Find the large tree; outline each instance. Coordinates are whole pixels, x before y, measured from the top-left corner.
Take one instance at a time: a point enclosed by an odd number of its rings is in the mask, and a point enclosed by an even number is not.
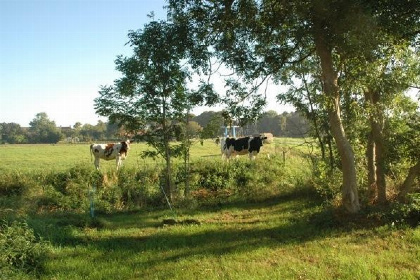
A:
[[[167,21],[151,21],[141,30],[129,32],[129,43],[133,48],[133,55],[129,57],[118,56],[116,62],[117,68],[123,76],[115,82],[113,86],[103,86],[99,92],[100,96],[95,99],[96,112],[103,116],[107,116],[112,123],[119,123],[136,135],[141,131],[144,138],[155,150],[145,153],[146,156],[161,157],[166,161],[165,184],[165,192],[171,198],[173,191],[171,179],[171,157],[181,155],[184,149],[178,145],[170,145],[170,141],[175,137],[176,128],[175,124],[184,120],[188,115],[190,109],[196,104],[203,102],[207,93],[211,94],[212,90],[204,85],[204,89],[200,88],[196,91],[187,90],[187,82],[190,76],[189,68],[183,66],[183,60],[186,55],[186,47],[189,43],[185,38],[186,30],[182,27]]]
[[[418,12],[418,4],[411,0],[357,1],[333,0],[321,1],[245,0],[241,1],[229,0],[224,1],[170,0],[170,14],[178,24],[188,27],[192,37],[198,41],[190,59],[196,66],[200,60],[205,69],[209,69],[209,56],[216,57],[248,82],[258,79],[264,80],[269,79],[280,80],[286,67],[302,63],[313,56],[319,61],[321,86],[330,127],[340,157],[343,176],[342,187],[342,203],[349,212],[357,212],[360,208],[357,185],[357,179],[354,152],[345,132],[342,116],[341,100],[343,94],[339,81],[341,68],[347,59],[372,53],[379,46],[377,34],[393,34],[395,40],[412,39],[418,32],[418,16],[412,15]],[[245,99],[250,95],[242,94]]]
[[[15,123],[0,123],[0,143],[20,144],[28,142],[26,133],[19,124]]]
[[[55,122],[50,120],[48,116],[44,111],[40,113],[36,114],[35,118],[30,122],[30,126],[29,130],[30,136],[30,142],[35,143],[57,143],[63,136],[60,130],[56,125]]]

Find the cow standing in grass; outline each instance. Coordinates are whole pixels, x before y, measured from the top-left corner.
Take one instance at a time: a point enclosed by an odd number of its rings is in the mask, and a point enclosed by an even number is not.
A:
[[[95,159],[94,164],[97,170],[99,170],[100,159],[109,160],[116,160],[117,171],[121,165],[123,160],[127,157],[127,155],[129,148],[130,141],[128,140],[119,143],[99,144],[91,144],[90,149],[91,155],[94,155]]]
[[[260,152],[260,149],[263,145],[263,140],[267,139],[267,137],[260,135],[256,136],[239,138],[227,138],[222,141],[221,142],[222,155],[224,155],[228,160],[232,156],[240,155],[249,154],[250,159],[255,159],[256,155]]]

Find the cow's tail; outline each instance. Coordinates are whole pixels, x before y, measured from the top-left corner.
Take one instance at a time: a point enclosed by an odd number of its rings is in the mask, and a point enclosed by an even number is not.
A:
[[[93,160],[93,148],[94,144],[91,144],[90,146],[90,150],[91,160]]]

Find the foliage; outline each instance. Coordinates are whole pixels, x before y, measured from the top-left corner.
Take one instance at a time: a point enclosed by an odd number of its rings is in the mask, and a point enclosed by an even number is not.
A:
[[[405,49],[411,45],[415,48],[418,38],[419,22],[417,17],[412,15],[412,11],[419,11],[419,6],[410,1],[381,1],[378,5],[370,1],[222,1],[169,1],[170,14],[176,23],[189,26],[191,37],[200,39],[201,44],[206,47],[203,57],[192,55],[188,57],[197,64],[197,57],[202,59],[198,64],[205,69],[211,68],[211,58],[218,60],[240,78],[235,80],[231,78],[226,79],[227,91],[227,118],[240,117],[254,114],[238,106],[245,98],[251,99],[255,109],[264,103],[264,96],[259,96],[256,90],[248,90],[239,81],[252,82],[256,88],[271,78],[275,83],[283,82],[290,86],[289,91],[278,99],[292,103],[311,120],[322,151],[322,156],[324,160],[327,144],[331,154],[331,137],[335,140],[342,167],[342,201],[349,212],[356,212],[360,210],[357,184],[358,180],[354,160],[354,149],[352,141],[358,133],[358,121],[364,121],[357,114],[357,100],[361,99],[359,93],[364,91],[384,89],[380,94],[405,90],[413,79],[418,81],[418,70],[414,65],[398,59],[392,49],[398,45]],[[383,155],[378,152],[379,167],[383,166]],[[380,85],[381,81],[390,82],[393,87]],[[380,190],[381,197],[385,196],[385,184]]]
[[[255,125],[260,132],[271,132],[274,136],[293,137],[302,137],[309,129],[307,121],[297,112],[287,113],[288,112],[279,113],[272,111],[262,113]],[[114,123],[98,121],[97,125],[87,124],[82,125],[79,121],[72,127],[61,129],[62,133],[66,137],[65,142],[76,143],[81,142],[100,141],[115,141],[124,140],[127,136],[127,132],[124,127],[119,127]],[[221,126],[225,125],[221,111],[205,111],[198,115],[191,117],[191,135],[197,138],[197,133],[201,130],[200,137],[204,139],[220,137]],[[0,143],[19,144],[28,143],[29,132],[18,124],[12,123],[0,123],[0,133],[2,136]],[[179,140],[182,126],[182,122],[174,122],[174,137]]]
[[[98,114],[109,117],[110,121],[114,123],[124,124],[135,136],[142,129],[142,138],[156,151],[147,151],[142,155],[154,157],[158,156],[164,159],[166,163],[165,189],[171,199],[172,194],[171,169],[171,158],[181,155],[179,147],[168,144],[175,135],[176,129],[176,121],[183,120],[192,108],[203,101],[192,98],[208,91],[201,88],[195,93],[187,89],[186,83],[190,76],[188,68],[181,65],[186,54],[185,45],[189,43],[185,40],[185,30],[169,22],[161,21],[152,21],[144,26],[142,30],[128,32],[129,44],[133,47],[134,55],[130,57],[119,56],[116,61],[117,68],[124,76],[114,82],[114,86],[105,86],[100,89],[100,97],[95,99],[95,107]]]
[[[253,134],[256,132],[261,132],[271,133],[276,137],[299,137],[299,138],[308,136],[310,131],[311,131],[310,124],[302,114],[298,112],[284,112],[279,114],[275,111],[267,111],[262,113],[254,123],[245,125],[246,126],[240,128],[244,135]],[[203,131],[201,137],[205,139],[219,137],[221,134],[221,127],[226,124],[221,112],[206,111],[194,118],[203,128]]]
[[[16,144],[39,143],[56,143],[51,140],[56,139],[58,131],[61,132],[59,140],[65,137],[64,141],[71,143],[77,143],[82,141],[105,140],[105,139],[112,140],[116,139],[120,140],[126,138],[124,128],[118,128],[117,124],[105,123],[99,120],[96,125],[86,124],[82,125],[79,121],[72,127],[67,127],[53,128],[56,123],[52,121],[49,126],[42,128],[24,128],[15,123],[0,123],[0,144]],[[40,116],[45,117],[44,113],[39,113]],[[38,122],[35,126],[41,126]]]
[[[224,125],[223,124],[223,118],[220,111],[205,111],[200,114],[196,116],[193,117],[193,120],[196,121],[199,125],[203,127],[207,127],[209,124],[209,123],[218,121],[218,126]]]
[[[336,168],[331,169],[331,167],[325,161],[321,160],[316,162],[313,166],[313,177],[312,182],[315,189],[318,194],[327,202],[331,202],[340,192],[339,184],[337,183],[341,181],[342,173]]]
[[[21,128],[19,124],[15,123],[0,123],[0,144],[6,143],[15,144],[20,144],[27,143],[28,139],[27,138],[27,133]]]
[[[37,199],[37,206],[40,211],[71,211],[79,213],[88,211],[92,200],[94,203],[95,211],[99,212],[108,213],[115,211],[144,208],[156,205],[160,205],[162,196],[159,188],[161,169],[145,169],[141,171],[136,171],[133,169],[126,169],[120,170],[118,174],[112,172],[100,173],[89,167],[75,167],[68,170],[52,173],[46,176],[43,182],[40,183],[44,185],[41,195]]]
[[[158,165],[154,168],[146,168],[139,170],[124,168],[117,173],[113,172],[99,173],[92,168],[82,167],[76,167],[60,172],[55,172],[47,175],[41,185],[44,185],[43,190],[37,199],[37,206],[40,211],[71,211],[79,213],[88,211],[92,198],[95,205],[95,211],[109,213],[116,211],[146,208],[160,206],[164,206],[165,202],[160,186],[165,182],[165,167]],[[185,172],[181,163],[173,166],[173,180],[176,184],[176,191],[177,203],[181,203],[185,199],[193,199],[196,203],[209,205],[231,201],[259,201],[275,195],[282,188],[294,185],[293,176],[287,177],[287,173],[280,162],[280,158],[274,157],[271,162],[267,161],[258,163],[240,160],[229,163],[222,163],[215,161],[197,161],[191,167],[189,185],[192,197],[184,197]]]
[[[3,174],[0,178],[0,195],[3,196],[20,196],[22,195],[33,186],[32,178],[31,180],[29,177],[24,174],[16,172],[11,172],[9,173]]]
[[[414,193],[408,195],[406,203],[395,202],[392,206],[390,212],[390,218],[391,222],[394,222],[398,224],[403,225],[408,224],[414,227],[420,226],[420,193]]]
[[[42,272],[48,251],[46,244],[43,240],[36,237],[33,230],[28,225],[26,222],[21,222],[15,221],[11,223],[3,222],[0,226],[0,272],[3,277],[7,277],[18,276],[20,271],[36,275]]]
[[[97,173],[93,172],[91,168],[77,166],[61,172],[52,172],[46,175],[44,181],[42,182],[44,194],[38,199],[38,207],[43,210],[69,210],[82,211],[86,209],[88,204],[87,198],[88,192],[88,187],[92,185],[96,185],[100,178]]]
[[[29,132],[30,132],[29,143],[57,143],[62,137],[61,131],[57,127],[54,121],[50,121],[46,113],[38,113],[35,117],[30,123],[30,127]]]
[[[224,122],[223,116],[222,116],[221,112],[203,112],[203,113],[196,117],[195,118],[203,127],[202,133],[201,136],[202,139],[215,138],[220,136],[221,127],[223,126]],[[203,118],[207,116],[209,116],[210,117],[205,119]]]
[[[182,141],[188,138],[191,139],[195,138],[199,138],[200,135],[203,129],[197,122],[193,121],[188,121],[188,125],[187,126],[185,122],[181,122],[177,123],[174,127],[174,134],[176,141]]]
[[[386,125],[386,134],[388,155],[387,160],[389,167],[390,173],[398,173],[399,163],[406,161],[413,163],[420,158],[420,146],[418,143],[418,139],[420,139],[420,114],[418,104],[406,97],[400,95],[395,98],[392,106],[389,110],[389,116]]]

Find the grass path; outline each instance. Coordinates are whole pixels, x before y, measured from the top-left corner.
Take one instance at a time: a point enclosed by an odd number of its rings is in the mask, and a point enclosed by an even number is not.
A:
[[[418,279],[420,275],[420,229],[392,229],[389,225],[376,228],[343,229],[330,223],[319,205],[311,200],[311,195],[304,192],[298,195],[280,197],[263,203],[251,204],[224,205],[217,209],[185,210],[178,213],[177,220],[194,219],[200,221],[201,225],[185,224],[162,226],[163,219],[173,217],[169,210],[148,211],[103,215],[98,218],[102,226],[98,228],[80,226],[81,216],[48,216],[33,218],[32,222],[38,233],[51,241],[52,251],[41,279],[263,279]]]

